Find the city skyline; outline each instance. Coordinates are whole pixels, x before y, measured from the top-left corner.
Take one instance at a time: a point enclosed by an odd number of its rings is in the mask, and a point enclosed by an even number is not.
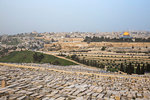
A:
[[[14,34],[27,32],[31,32],[35,30],[38,32],[73,32],[77,31],[86,32],[107,32],[124,31],[133,30],[140,31],[138,30],[146,31],[150,31],[150,19],[149,21],[150,14],[147,12],[150,12],[149,6],[150,2],[149,0],[142,0],[144,1],[138,0],[128,0],[124,1],[112,0],[107,1],[101,0],[102,1],[96,0],[92,1],[88,0],[61,0],[63,1],[55,0],[56,1],[48,0],[42,1],[38,0],[34,0],[30,1],[30,0],[23,1],[15,0],[11,1],[7,0],[1,0],[0,3],[0,11],[1,15],[0,20],[0,35],[5,34]]]

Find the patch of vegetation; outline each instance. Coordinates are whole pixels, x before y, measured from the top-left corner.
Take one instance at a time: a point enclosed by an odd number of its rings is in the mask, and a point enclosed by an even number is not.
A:
[[[4,62],[17,63],[48,63],[56,65],[60,65],[64,66],[71,65],[76,65],[76,64],[70,61],[55,57],[56,56],[50,55],[49,55],[37,52],[29,51],[15,51],[13,52],[12,52],[6,56],[0,58],[0,62]]]
[[[97,58],[99,59],[93,57],[93,56],[90,57],[86,57],[85,55],[81,57],[82,56],[74,55],[70,55],[72,56],[67,56],[67,58],[74,60],[78,62],[86,65],[95,67],[99,68],[103,68],[101,69],[105,68],[107,71],[114,72],[118,72],[119,70],[123,72],[131,75],[132,74],[137,74],[141,75],[145,73],[150,73],[150,64],[148,62],[144,62],[141,60],[140,62],[139,60],[137,61],[134,60],[138,58],[133,57],[135,58],[133,59],[132,60],[133,56],[127,57],[121,56],[123,57],[111,56],[107,56],[103,55],[99,56],[101,58]],[[94,58],[92,60],[92,57]],[[108,59],[111,58],[113,59]],[[118,59],[115,59],[116,58]]]
[[[96,67],[99,68],[103,68],[101,69],[105,68],[105,65],[101,63],[99,63],[95,60],[90,60],[84,59],[86,58],[80,59],[77,55],[73,55],[70,57],[66,57],[68,58],[83,64],[90,66]]]
[[[103,46],[101,49],[103,51],[105,51],[106,47]]]
[[[114,72],[118,72],[118,69],[113,67],[109,67],[108,66],[107,71]]]

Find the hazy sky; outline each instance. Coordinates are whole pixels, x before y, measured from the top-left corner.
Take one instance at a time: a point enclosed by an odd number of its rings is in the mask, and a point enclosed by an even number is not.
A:
[[[104,32],[132,30],[150,30],[150,0],[0,0],[0,34],[12,34],[24,32],[30,32],[35,30],[38,32],[61,32],[80,31],[84,32],[86,31],[91,32],[95,32],[100,31]]]

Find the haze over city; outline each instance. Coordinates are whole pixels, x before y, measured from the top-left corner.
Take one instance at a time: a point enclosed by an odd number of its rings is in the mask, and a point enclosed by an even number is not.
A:
[[[23,0],[25,1],[19,0],[0,0],[0,35],[7,34],[15,34],[20,33],[31,32],[35,30],[38,32],[73,32],[77,31],[86,32],[103,32],[124,31],[132,30],[139,31],[150,31],[150,19],[149,21],[150,15],[150,0],[43,0]]]
[[[0,100],[150,100],[150,5],[150,0],[0,0]]]

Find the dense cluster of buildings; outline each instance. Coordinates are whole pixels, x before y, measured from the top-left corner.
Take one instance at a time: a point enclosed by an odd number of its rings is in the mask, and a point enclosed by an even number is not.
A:
[[[134,42],[134,40],[135,36],[137,38],[148,38],[150,37],[150,33],[148,32],[95,32],[97,33],[91,32],[53,32],[37,33],[36,31],[29,33],[24,33],[13,35],[4,35],[0,36],[0,48],[11,48],[15,46],[17,49],[15,50],[32,50],[49,51],[56,51],[63,50],[63,52],[65,48],[74,48],[69,50],[73,50],[77,48],[80,49],[86,49],[91,48],[88,42],[84,42],[84,39],[87,37],[96,37],[113,38],[132,38]],[[99,45],[99,43],[95,43],[95,45]],[[73,47],[72,45],[73,43]],[[111,49],[113,49],[112,47]],[[98,47],[99,49],[99,46]]]

